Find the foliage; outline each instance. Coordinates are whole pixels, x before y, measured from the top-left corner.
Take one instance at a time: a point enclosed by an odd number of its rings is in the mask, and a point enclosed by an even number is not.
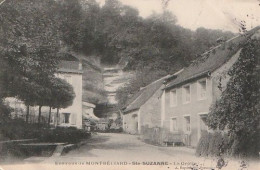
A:
[[[217,30],[209,30],[200,28],[194,32],[183,28],[177,25],[175,16],[168,11],[164,10],[163,14],[154,14],[147,18],[141,18],[137,9],[124,5],[117,0],[107,0],[102,7],[94,0],[78,1],[59,0],[60,7],[57,11],[59,18],[58,23],[61,23],[61,29],[62,39],[66,45],[74,50],[87,56],[96,56],[101,58],[102,64],[118,64],[126,70],[136,71],[137,77],[130,83],[125,88],[121,89],[121,93],[117,98],[123,105],[128,98],[131,94],[136,92],[139,88],[146,85],[160,77],[170,73],[173,73],[188,65],[191,61],[197,58],[197,55],[217,44],[216,40],[221,37],[224,39],[230,38],[233,34],[229,32],[224,32]]]
[[[5,64],[5,68],[1,70],[1,84],[4,83],[2,90],[5,92],[4,96],[16,96],[24,101],[28,104],[34,105],[36,98],[42,94],[46,94],[46,87],[44,85],[45,80],[54,75],[59,59],[58,55],[56,55],[57,51],[59,48],[59,35],[55,24],[53,11],[55,10],[55,3],[49,0],[45,1],[41,1],[23,0],[18,3],[14,0],[11,0],[4,3],[0,6],[1,14],[0,13],[1,31],[1,36],[0,47],[2,50],[1,59]],[[42,102],[38,100],[39,104]]]
[[[75,97],[75,93],[72,86],[64,80],[58,78],[55,78],[51,79],[51,90],[52,90],[51,94],[52,94],[50,99],[51,99],[48,104],[48,106],[51,106],[55,108],[65,108],[72,105],[73,101]]]
[[[68,143],[77,143],[84,139],[88,139],[90,137],[90,133],[84,132],[83,130],[79,130],[75,128],[55,128],[57,129],[49,130],[51,129],[46,129],[42,131],[40,136],[39,139],[40,141],[45,142],[52,142],[59,143],[57,142]]]
[[[32,106],[38,105],[40,106],[67,107],[71,104],[75,95],[71,86],[64,81],[56,79],[54,73],[55,75],[58,65],[58,64],[61,59],[58,52],[60,48],[60,41],[62,34],[60,30],[60,26],[65,23],[59,22],[60,18],[56,11],[61,7],[55,1],[49,0],[44,1],[36,0],[23,0],[18,2],[14,0],[11,0],[4,3],[0,6],[1,14],[0,13],[1,31],[0,47],[1,49],[0,60],[4,63],[4,67],[0,71],[1,76],[0,79],[1,89],[4,93],[1,94],[1,98],[9,96],[16,97],[25,102],[25,105]]]
[[[7,121],[6,121],[4,125],[5,126],[0,126],[0,128],[2,135],[10,140],[24,139],[37,138],[39,134],[39,129],[38,125],[34,124],[28,124],[24,122],[24,121],[20,119],[16,119],[12,120],[11,119]]]
[[[6,73],[0,77],[2,82],[6,82],[6,86],[1,87],[0,82],[0,88],[5,88],[3,91],[9,93],[3,95],[14,96],[18,94],[31,105],[35,105],[34,100],[30,101],[30,95],[19,94],[22,90],[23,85],[28,85],[27,90],[38,85],[43,85],[44,80],[54,73],[57,68],[57,64],[60,59],[56,52],[61,48],[67,50],[71,50],[83,54],[87,57],[92,56],[101,57],[102,64],[118,64],[128,70],[134,70],[138,76],[120,91],[123,92],[117,97],[123,106],[131,95],[139,90],[139,88],[148,84],[158,78],[167,74],[175,72],[187,65],[200,54],[205,50],[216,44],[216,39],[220,37],[228,38],[234,35],[232,33],[213,30],[208,30],[201,28],[194,32],[176,25],[176,18],[168,11],[164,10],[163,14],[155,14],[145,19],[140,17],[137,9],[124,5],[117,0],[107,0],[102,8],[95,0],[80,1],[82,0],[59,0],[55,1],[49,0],[44,1],[36,0],[9,0],[2,4],[0,8],[1,12],[0,20],[1,24],[0,35],[1,33],[0,48],[1,60],[7,63],[7,67],[2,69]],[[50,92],[45,87],[41,91]],[[44,79],[37,80],[39,77],[43,77]],[[100,101],[95,99],[95,103]]]
[[[230,78],[226,88],[223,92],[220,99],[211,107],[207,123],[211,128],[220,130],[227,129],[230,135],[234,141],[232,144],[232,154],[235,155],[246,154],[258,155],[259,145],[259,137],[260,107],[259,103],[260,99],[259,82],[259,70],[257,69],[259,66],[259,57],[260,53],[259,49],[260,41],[255,39],[249,39],[242,50],[240,56],[238,60],[229,71],[228,74]]]
[[[12,110],[13,109],[3,103],[2,99],[0,99],[0,127],[3,126],[4,123],[10,120],[10,114]]]
[[[59,127],[55,129],[50,129],[44,126],[40,127],[39,126],[38,124],[28,124],[22,120],[17,119],[15,120],[10,120],[4,125],[6,126],[0,126],[0,130],[2,135],[10,140],[27,139],[38,139],[39,142],[52,142],[59,143],[57,142],[68,143],[76,143],[83,139],[89,138],[90,134],[83,131],[84,130],[79,130],[75,128],[63,128]]]
[[[86,22],[83,21],[85,17],[79,0],[72,0],[74,1],[68,0],[58,0],[57,9],[55,13],[57,17],[56,22],[59,27],[59,32],[61,35],[61,40],[69,47],[76,51],[82,50],[82,46],[84,35],[83,30],[85,27]]]
[[[199,156],[222,156],[223,154],[228,155],[230,154],[230,143],[232,143],[232,139],[231,141],[230,138],[227,134],[225,134],[218,132],[211,133],[205,132],[203,132],[200,139],[198,144],[196,148],[196,155]]]

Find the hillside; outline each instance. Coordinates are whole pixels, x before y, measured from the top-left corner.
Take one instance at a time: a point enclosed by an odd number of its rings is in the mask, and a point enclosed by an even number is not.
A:
[[[83,101],[85,102],[89,102],[95,104],[106,103],[107,101],[107,96],[105,90],[104,92],[103,73],[103,69],[100,62],[100,56],[85,56],[84,54],[80,54],[75,52],[70,53],[78,59],[82,61],[83,77]]]

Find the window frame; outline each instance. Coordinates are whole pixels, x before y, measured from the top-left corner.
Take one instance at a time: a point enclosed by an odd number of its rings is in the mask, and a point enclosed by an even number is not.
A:
[[[63,113],[63,117],[64,117],[63,122],[64,124],[70,124],[71,122],[70,122],[71,113]],[[69,116],[67,117],[68,119],[67,120],[68,120],[68,122],[66,122],[66,116]],[[65,116],[65,115],[67,115]]]
[[[176,107],[178,103],[177,100],[177,89],[174,89],[170,91],[170,107]],[[175,92],[175,103],[173,103],[174,99],[173,93]]]
[[[182,88],[182,98],[183,104],[187,104],[191,102],[191,84],[185,84],[187,85],[183,85]],[[186,89],[184,88],[186,88],[189,87],[189,101],[186,101]]]
[[[178,118],[176,117],[171,117],[170,120],[170,132],[178,132],[178,121],[177,123]],[[173,119],[177,120],[176,121],[176,130],[173,125],[175,125],[173,123]]]
[[[183,130],[187,135],[187,133],[191,133],[191,116],[189,115],[185,115],[183,116],[184,124],[183,122],[184,127],[183,125]],[[186,118],[189,117],[189,132],[187,129],[187,123]]]
[[[207,92],[208,90],[207,85],[208,83],[207,78],[204,78],[197,81],[197,99],[200,100],[206,100],[207,98]],[[201,82],[202,82],[205,81],[205,87],[206,85],[205,90],[205,95],[203,98],[201,95],[202,90],[200,89],[202,89]]]

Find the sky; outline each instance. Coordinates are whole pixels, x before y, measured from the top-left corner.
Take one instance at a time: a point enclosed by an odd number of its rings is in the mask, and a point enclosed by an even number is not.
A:
[[[195,30],[200,27],[212,29],[219,29],[227,31],[238,32],[241,21],[245,21],[248,29],[250,29],[256,26],[260,25],[260,0],[170,0],[166,9],[170,11],[177,17],[177,24],[190,29]],[[144,17],[144,18],[150,15],[154,12],[161,13],[162,11],[162,0],[120,0],[123,4],[138,8],[140,16]],[[104,4],[105,0],[96,0],[102,5]]]

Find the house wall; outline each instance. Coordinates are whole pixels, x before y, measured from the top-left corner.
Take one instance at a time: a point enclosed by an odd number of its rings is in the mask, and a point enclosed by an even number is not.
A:
[[[153,96],[149,98],[149,99],[145,104],[140,107],[140,128],[143,126],[147,126],[150,128],[156,127],[160,127],[161,125],[161,103],[162,87],[156,91],[153,95]],[[140,132],[141,129],[139,131]]]
[[[170,90],[176,90],[177,98],[177,102],[176,106],[170,106],[170,91],[166,91],[165,96],[165,119],[163,122],[163,127],[170,130],[171,128],[171,119],[176,117],[177,121],[177,133],[183,135],[183,142],[187,144],[187,145],[196,146],[198,139],[198,130],[199,114],[206,113],[208,113],[210,104],[211,104],[212,98],[212,82],[210,78],[206,78],[206,90],[207,88],[206,94],[206,98],[202,100],[198,99],[197,94],[197,87],[198,81],[196,81],[189,83],[190,87],[190,102],[186,103],[183,102],[183,86],[172,89]],[[185,116],[190,116],[190,132],[185,131],[185,124],[184,126],[185,120]],[[189,136],[189,141],[185,141],[184,136]]]
[[[165,91],[164,99],[162,99],[165,107],[161,107],[162,109],[161,117],[165,119],[162,122],[162,127],[167,129],[172,130],[172,126],[171,119],[176,118],[177,122],[177,130],[171,133],[181,134],[183,142],[187,145],[192,145],[190,146],[196,147],[200,137],[203,126],[205,127],[205,124],[202,119],[204,115],[206,116],[212,103],[216,101],[221,96],[221,92],[219,88],[218,89],[220,76],[221,76],[221,84],[224,90],[229,79],[229,76],[226,75],[227,72],[237,60],[239,56],[240,52],[239,50],[236,54],[231,57],[231,59],[222,66],[213,72],[209,77],[203,79],[206,79],[206,98],[202,100],[199,99],[198,94],[198,86],[199,86],[198,82],[204,78],[191,82],[182,86]],[[183,86],[187,86],[185,85],[190,85],[190,102],[186,103],[183,102]],[[170,91],[176,90],[177,96],[177,102],[176,106],[170,106]],[[190,115],[190,130],[188,133],[185,129],[185,117]]]
[[[76,96],[75,97],[72,105],[64,109],[60,109],[60,125],[58,126],[73,126],[78,128],[82,128],[82,74],[70,73],[61,73],[57,74],[57,78],[58,77],[65,80],[70,84],[71,84],[74,90]],[[69,122],[70,123],[64,123],[64,120],[63,113],[70,113]]]
[[[133,134],[138,134],[138,118],[139,110],[134,110],[136,111],[133,111],[123,115],[123,129],[126,133]]]

